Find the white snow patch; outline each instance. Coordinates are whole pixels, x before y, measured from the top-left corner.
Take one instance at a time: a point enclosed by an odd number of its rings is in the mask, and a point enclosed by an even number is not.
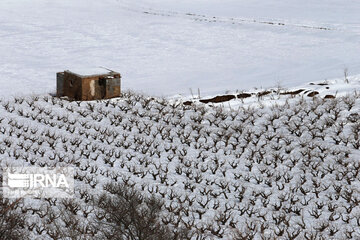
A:
[[[360,2],[347,0],[317,1],[306,1],[294,0],[281,2],[274,0],[267,1],[203,0],[186,0],[178,2],[162,0],[153,1],[145,0],[134,1],[126,0],[119,1],[111,0],[98,1],[90,0],[55,0],[50,3],[45,0],[1,0],[0,5],[0,52],[1,96],[7,96],[19,93],[46,93],[55,91],[57,72],[67,69],[85,68],[89,66],[103,66],[123,74],[123,89],[131,89],[157,95],[189,94],[189,87],[195,91],[198,87],[205,96],[228,91],[244,90],[254,87],[272,87],[280,82],[285,87],[293,87],[309,82],[342,77],[344,68],[349,68],[349,75],[359,74],[360,64],[360,33],[359,22]],[[327,27],[331,30],[320,30]]]

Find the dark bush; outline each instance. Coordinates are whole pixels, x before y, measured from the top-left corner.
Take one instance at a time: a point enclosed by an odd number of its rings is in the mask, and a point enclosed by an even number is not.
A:
[[[28,239],[28,233],[24,230],[25,222],[25,217],[20,213],[20,209],[19,205],[20,205],[23,199],[11,199],[3,198],[3,194],[1,189],[0,194],[0,239],[13,240],[24,239]],[[0,181],[2,184],[2,177],[0,174]]]
[[[188,232],[182,229],[174,231],[171,227],[165,225],[160,222],[160,213],[162,208],[163,202],[155,197],[147,198],[143,196],[137,191],[121,184],[108,184],[104,187],[108,194],[103,194],[95,200],[95,205],[100,209],[96,214],[98,222],[99,231],[108,239],[114,239],[151,240],[155,239],[159,240],[178,239],[186,239]]]

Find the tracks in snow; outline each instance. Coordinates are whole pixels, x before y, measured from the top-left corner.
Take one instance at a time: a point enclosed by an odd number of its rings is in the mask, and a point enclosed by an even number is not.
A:
[[[162,10],[152,8],[148,8],[140,6],[130,6],[123,4],[122,8],[133,12],[162,17],[169,17],[187,19],[199,22],[216,23],[220,23],[237,26],[238,25],[250,24],[265,25],[277,27],[287,27],[305,29],[313,30],[326,31],[339,30],[334,27],[315,25],[299,23],[291,23],[284,20],[266,19],[256,19],[236,17],[227,17],[213,16],[202,14],[198,14],[189,12],[185,13],[176,11]]]
[[[145,14],[166,17],[178,17],[191,19],[195,21],[203,22],[216,23],[223,23],[235,25],[241,25],[245,23],[252,24],[259,24],[277,26],[287,26],[299,28],[311,29],[328,31],[331,30],[336,30],[331,28],[322,26],[314,26],[298,24],[292,24],[279,21],[271,20],[245,19],[247,18],[222,17],[191,13],[183,13],[171,11],[163,11],[150,9],[142,11]]]

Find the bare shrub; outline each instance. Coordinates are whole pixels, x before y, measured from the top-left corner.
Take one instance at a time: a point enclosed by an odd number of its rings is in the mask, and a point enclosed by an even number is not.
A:
[[[28,234],[25,230],[25,220],[24,216],[20,212],[20,206],[22,199],[15,199],[15,200],[3,198],[2,191],[0,191],[0,239],[14,240],[21,239],[29,239]],[[2,177],[0,174],[0,182],[2,182]]]
[[[155,239],[186,239],[189,231],[182,229],[175,232],[168,226],[161,224],[160,219],[160,214],[163,203],[154,197],[148,198],[144,197],[136,190],[129,188],[122,184],[106,184],[105,189],[108,193],[102,195],[95,200],[95,204],[99,209],[96,214],[99,230],[106,239],[136,239],[140,240]]]

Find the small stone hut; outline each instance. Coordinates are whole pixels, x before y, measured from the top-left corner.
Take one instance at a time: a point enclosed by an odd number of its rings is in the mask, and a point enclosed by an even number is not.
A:
[[[100,72],[99,70],[77,73],[70,71],[66,71],[57,73],[57,96],[60,97],[66,96],[70,99],[79,101],[83,101],[105,99],[119,97],[121,92],[121,76],[118,72],[110,71],[105,72],[102,68]]]

